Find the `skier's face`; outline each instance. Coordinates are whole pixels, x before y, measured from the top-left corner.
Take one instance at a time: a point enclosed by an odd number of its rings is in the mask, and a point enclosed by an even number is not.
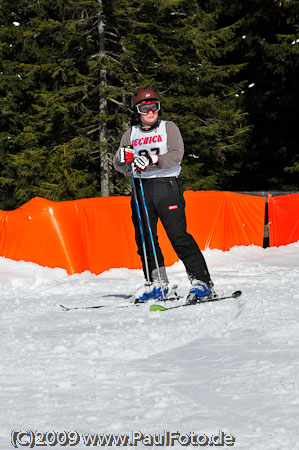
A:
[[[140,117],[142,121],[145,125],[150,125],[148,126],[154,125],[158,118],[158,111],[154,111],[150,110],[145,114],[141,114]]]

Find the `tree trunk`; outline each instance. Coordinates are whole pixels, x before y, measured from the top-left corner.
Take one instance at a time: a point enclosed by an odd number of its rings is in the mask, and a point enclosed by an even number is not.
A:
[[[98,20],[99,53],[100,55],[102,67],[100,71],[100,78],[99,82],[100,86],[99,93],[99,110],[102,116],[106,117],[107,111],[107,103],[106,94],[104,93],[107,82],[106,81],[105,56],[105,27],[103,11],[103,7],[102,0],[98,0],[99,7]],[[99,138],[101,149],[100,155],[101,183],[101,195],[105,197],[105,196],[109,196],[109,156],[107,146],[107,133],[106,124],[105,120],[101,119],[99,126]]]

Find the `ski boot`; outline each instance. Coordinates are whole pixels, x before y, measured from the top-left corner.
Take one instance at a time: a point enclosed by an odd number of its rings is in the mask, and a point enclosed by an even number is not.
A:
[[[136,298],[135,303],[141,303],[146,302],[150,300],[162,300],[166,299],[169,290],[168,285],[169,284],[162,284],[163,290],[163,295],[160,284],[155,283],[151,283],[149,284],[145,284],[145,288],[144,288],[142,293]]]
[[[187,296],[186,300],[186,304],[194,304],[203,302],[208,300],[215,296],[215,294],[212,283],[208,285],[207,284],[200,280],[193,279],[191,283],[191,288]]]
[[[142,289],[138,289],[135,295],[134,303],[142,303],[146,302],[150,300],[161,301],[171,301],[178,300],[179,297],[176,291],[178,286],[177,284],[171,285],[164,283],[162,283],[163,289],[163,293],[162,295],[161,285],[155,282],[154,283],[146,284]]]

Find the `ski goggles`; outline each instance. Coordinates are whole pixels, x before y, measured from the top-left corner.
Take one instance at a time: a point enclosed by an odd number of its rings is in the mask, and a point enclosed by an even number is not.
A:
[[[137,111],[140,114],[147,114],[150,110],[153,112],[158,112],[160,109],[160,102],[158,101],[150,101],[148,102],[144,102],[140,104],[136,105]]]

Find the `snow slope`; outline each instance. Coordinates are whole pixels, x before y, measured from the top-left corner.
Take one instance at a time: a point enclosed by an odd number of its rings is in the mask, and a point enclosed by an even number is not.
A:
[[[141,270],[113,269],[98,276],[86,272],[79,275],[68,276],[64,270],[44,268],[32,263],[16,262],[0,257],[1,316],[0,321],[0,450],[12,449],[11,430],[74,431],[80,433],[130,433],[134,431],[154,435],[167,431],[213,435],[221,430],[235,438],[234,448],[244,450],[299,449],[298,428],[299,400],[299,243],[277,248],[236,247],[227,252],[209,250],[204,252],[217,292],[227,294],[240,288],[244,293],[240,299],[181,308],[166,312],[149,312],[148,305],[114,308],[128,303],[122,298],[112,298],[112,294],[132,293],[143,281]],[[189,281],[180,261],[168,269],[170,281],[179,283],[179,294],[186,295]],[[70,306],[104,304],[112,306],[94,310],[61,311],[60,303]],[[54,448],[88,448],[81,438],[79,445],[63,447],[57,444]],[[139,442],[138,448],[160,448]],[[177,440],[172,448],[184,448]]]

